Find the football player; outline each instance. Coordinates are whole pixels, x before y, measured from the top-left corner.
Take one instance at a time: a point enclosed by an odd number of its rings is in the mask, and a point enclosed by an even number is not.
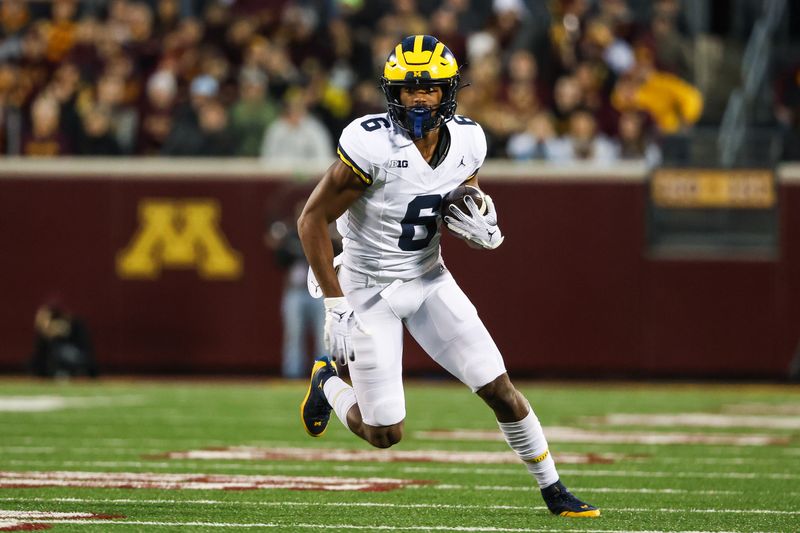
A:
[[[402,378],[402,330],[404,325],[428,355],[475,392],[493,410],[504,437],[535,478],[550,512],[564,516],[598,517],[601,511],[573,496],[560,481],[538,418],[525,398],[511,384],[500,353],[474,307],[443,264],[440,249],[440,224],[443,219],[449,229],[476,247],[495,249],[504,241],[491,198],[485,195],[486,211],[481,214],[472,198],[465,198],[468,213],[453,205],[448,213],[439,213],[443,195],[463,184],[478,186],[477,175],[487,152],[483,130],[475,121],[455,114],[460,77],[458,63],[448,48],[431,35],[415,35],[404,38],[388,56],[380,82],[388,104],[388,112],[360,117],[343,129],[338,146],[338,160],[329,168],[308,199],[297,226],[313,276],[310,284],[324,294],[326,347],[339,365],[349,365],[352,387],[338,377],[335,363],[326,357],[318,358],[313,368],[309,388],[300,408],[305,430],[316,438],[324,433],[332,409],[348,429],[377,448],[388,448],[401,440],[406,411]],[[334,220],[343,239],[343,252],[335,263],[327,225]]]

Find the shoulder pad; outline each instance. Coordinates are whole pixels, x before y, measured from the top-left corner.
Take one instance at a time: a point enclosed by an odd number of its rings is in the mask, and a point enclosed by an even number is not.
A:
[[[365,184],[371,185],[373,181],[373,168],[380,166],[388,150],[389,136],[392,129],[387,113],[362,116],[354,120],[342,131],[337,148],[337,155]]]

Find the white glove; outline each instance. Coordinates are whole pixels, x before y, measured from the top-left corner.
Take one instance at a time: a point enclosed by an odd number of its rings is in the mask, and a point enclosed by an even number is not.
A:
[[[324,333],[324,344],[331,356],[341,365],[346,365],[348,361],[355,361],[355,352],[351,336],[356,328],[365,334],[369,333],[345,297],[324,298],[324,305],[326,311]]]
[[[449,208],[452,216],[445,215],[444,220],[450,230],[468,241],[476,244],[485,249],[495,249],[503,242],[504,238],[497,224],[497,215],[491,197],[485,194],[484,199],[486,206],[486,213],[482,216],[472,197],[466,196],[464,201],[471,214],[466,214],[453,204]]]

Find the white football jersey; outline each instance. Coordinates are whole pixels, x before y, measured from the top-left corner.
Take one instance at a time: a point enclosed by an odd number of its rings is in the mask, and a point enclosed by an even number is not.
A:
[[[440,260],[440,206],[443,196],[476,174],[486,157],[486,140],[482,128],[475,122],[458,114],[445,125],[450,134],[450,147],[436,168],[431,168],[407,133],[394,126],[387,113],[362,116],[351,123],[341,133],[337,154],[368,186],[365,193],[337,221],[337,228],[343,239],[343,263],[348,269],[371,276],[382,278],[412,279],[424,273]]]

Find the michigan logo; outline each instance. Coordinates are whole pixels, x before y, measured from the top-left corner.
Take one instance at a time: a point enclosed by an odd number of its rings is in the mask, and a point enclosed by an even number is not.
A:
[[[219,227],[220,209],[217,201],[209,199],[176,200],[162,199],[143,199],[138,207],[139,227],[128,246],[117,254],[116,267],[119,277],[127,279],[157,279],[162,269],[196,269],[201,277],[208,279],[237,279],[242,273],[242,256],[232,248]]]

